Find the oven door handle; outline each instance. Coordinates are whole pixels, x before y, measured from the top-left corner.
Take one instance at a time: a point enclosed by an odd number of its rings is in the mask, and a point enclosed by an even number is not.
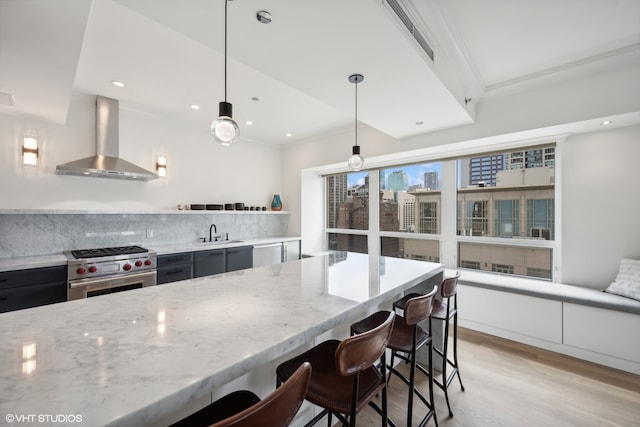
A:
[[[111,285],[115,282],[119,285],[129,283],[133,283],[146,278],[157,275],[156,270],[116,276],[111,276],[99,278],[87,278],[79,280],[76,280],[69,282],[69,288],[86,287],[88,284],[93,289],[104,284]]]

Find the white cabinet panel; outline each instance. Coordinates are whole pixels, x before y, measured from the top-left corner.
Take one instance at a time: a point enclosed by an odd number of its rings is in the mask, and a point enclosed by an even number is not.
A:
[[[256,245],[253,246],[253,267],[258,267],[282,263],[282,242],[268,244]]]
[[[516,333],[560,344],[562,340],[562,302],[553,300],[539,298],[464,285],[458,285],[458,298],[459,318]]]
[[[628,360],[640,364],[640,315],[627,313],[587,306],[564,303],[564,344],[583,349]]]
[[[300,251],[300,240],[293,241],[287,241],[283,242],[283,257],[282,261],[285,262],[300,259],[301,254]]]

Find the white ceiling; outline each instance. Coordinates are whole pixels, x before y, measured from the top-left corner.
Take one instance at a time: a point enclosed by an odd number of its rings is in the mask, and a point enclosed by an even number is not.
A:
[[[396,138],[473,123],[476,104],[493,92],[509,90],[530,81],[570,70],[577,72],[596,62],[602,67],[615,67],[617,56],[640,52],[640,0],[398,0],[435,52],[435,63],[430,60],[383,0],[235,0],[228,3],[228,101],[232,103],[242,138],[276,144],[307,138],[327,131],[353,125],[355,88],[348,80],[349,74],[360,73],[366,77],[358,87],[358,119]],[[224,96],[224,0],[0,0],[0,92],[15,97],[15,106],[3,105],[0,95],[0,113],[26,115],[64,124],[73,91],[117,98],[123,108],[142,110],[207,130]],[[274,20],[266,26],[254,18],[258,10],[269,10]],[[112,79],[127,83],[123,89],[111,85]],[[202,107],[196,112],[189,107],[194,103]],[[474,99],[465,105],[464,98]]]

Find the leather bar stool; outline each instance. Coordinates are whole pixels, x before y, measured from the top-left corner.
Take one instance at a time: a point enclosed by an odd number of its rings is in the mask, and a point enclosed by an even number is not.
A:
[[[303,363],[295,371],[282,385],[262,400],[250,391],[244,390],[233,392],[217,400],[201,410],[174,424],[170,427],[197,427],[201,426],[222,427],[254,427],[258,426],[281,427],[288,426],[298,411],[303,401],[308,388],[312,369],[310,363]]]
[[[336,415],[338,419],[348,426],[356,426],[356,415],[368,404],[374,408],[381,416],[383,426],[395,424],[387,417],[387,407],[385,357],[385,349],[390,338],[395,316],[394,312],[387,312],[380,324],[365,333],[347,338],[343,341],[333,340],[324,341],[307,351],[279,365],[276,370],[278,384],[289,379],[294,371],[301,363],[308,362],[312,364],[313,371],[305,400],[325,409],[304,426],[312,426],[327,415],[328,425],[332,425],[332,415]],[[372,400],[381,393],[381,408]],[[383,362],[381,370],[375,365],[380,358]]]
[[[431,315],[437,289],[437,285],[431,292],[425,295],[418,295],[406,301],[404,308],[404,316],[396,316],[390,339],[387,346],[391,351],[391,360],[388,368],[390,372],[389,377],[394,374],[400,378],[408,387],[407,422],[407,426],[411,427],[413,415],[413,397],[415,393],[427,408],[427,412],[418,425],[423,426],[433,417],[436,426],[438,426],[434,402],[433,389],[432,354]],[[380,323],[380,318],[387,312],[381,311],[373,314],[351,326],[351,333],[360,334]],[[429,399],[425,398],[419,390],[415,388],[415,375],[416,367],[428,377],[429,391]],[[410,374],[408,379],[393,366],[394,356],[410,363]],[[416,352],[426,345],[428,349],[429,361],[429,367],[425,368],[416,362]],[[428,331],[421,327],[419,323],[425,320],[429,322]]]
[[[442,359],[442,366],[441,379],[434,378],[434,384],[444,391],[446,401],[449,412],[449,416],[453,417],[448,395],[448,388],[455,376],[457,376],[463,393],[465,390],[460,375],[457,351],[457,283],[460,276],[460,272],[456,272],[454,276],[446,278],[442,281],[440,289],[441,299],[435,301],[431,316],[432,319],[440,320],[444,321],[443,347],[441,350],[434,345],[433,349]],[[404,309],[406,302],[417,294],[408,294],[394,303],[394,308],[400,309]],[[453,323],[453,359],[448,356],[449,341],[449,331],[451,323]],[[448,372],[449,367],[452,369]]]

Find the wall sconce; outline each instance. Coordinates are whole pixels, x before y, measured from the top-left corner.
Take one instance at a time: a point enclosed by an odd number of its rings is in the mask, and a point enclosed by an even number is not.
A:
[[[25,136],[23,142],[22,154],[23,156],[23,165],[28,166],[36,166],[39,152],[38,147],[38,143],[36,137],[30,136]]]
[[[159,177],[166,177],[167,171],[167,161],[166,157],[163,156],[159,156],[157,160],[156,167],[157,172]]]

